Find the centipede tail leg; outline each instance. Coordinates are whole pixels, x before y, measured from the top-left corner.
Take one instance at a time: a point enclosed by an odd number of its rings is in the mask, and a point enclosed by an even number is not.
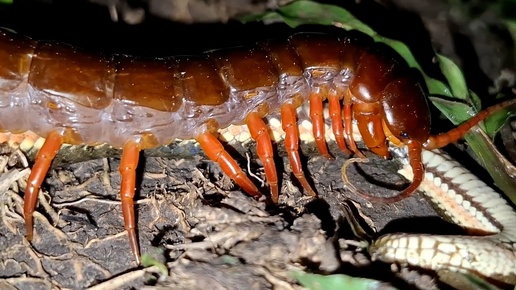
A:
[[[333,157],[329,154],[326,142],[325,135],[325,131],[323,111],[323,99],[320,93],[312,93],[309,98],[310,102],[310,117],[312,121],[313,127],[313,133],[315,140],[317,146],[319,151],[322,156],[329,159],[333,159]]]
[[[413,180],[410,185],[398,194],[398,195],[390,197],[381,197],[373,196],[355,187],[349,180],[347,176],[347,167],[356,162],[367,162],[369,159],[363,159],[353,158],[346,161],[342,169],[343,179],[348,189],[352,192],[372,202],[383,203],[392,203],[400,201],[411,196],[420,186],[424,178],[424,166],[421,159],[422,149],[422,145],[416,141],[411,140],[406,144],[409,152],[409,162],[412,168],[413,176]]]
[[[359,112],[355,112],[355,118],[357,121],[359,130],[363,138],[364,142],[369,149],[378,155],[386,158],[390,157],[386,141],[386,137],[384,133],[384,128],[388,129],[382,122],[379,112],[379,108],[373,104],[357,104],[354,108]],[[409,161],[414,174],[413,182],[405,189],[397,195],[392,197],[380,197],[372,196],[352,186],[347,186],[351,191],[373,202],[392,203],[402,200],[412,195],[417,189],[423,180],[424,174],[424,168],[421,160],[422,148],[422,144],[415,140],[404,141],[407,146],[409,153]],[[390,130],[388,133],[391,134]]]
[[[414,175],[412,183],[404,190],[398,195],[391,198],[386,201],[389,202],[394,202],[399,201],[406,198],[410,196],[418,189],[422,182],[424,178],[425,170],[424,166],[422,162],[422,144],[413,140],[407,142],[409,161]]]
[[[279,194],[277,173],[274,161],[274,156],[271,139],[266,125],[258,112],[251,112],[247,117],[247,125],[251,134],[251,136],[257,143],[257,154],[263,164],[267,181],[269,183],[271,195],[271,199],[273,203],[277,203]]]
[[[307,180],[302,169],[302,166],[299,153],[299,130],[297,125],[297,121],[296,112],[295,106],[289,103],[286,103],[281,106],[281,111],[282,127],[285,132],[285,146],[290,162],[293,172],[295,176],[298,180],[304,189],[312,196],[316,196],[315,192],[310,185]]]
[[[409,186],[399,193],[398,195],[390,197],[378,197],[372,196],[366,193],[361,191],[357,191],[356,193],[369,200],[374,202],[387,203],[392,203],[400,201],[411,196],[418,188],[421,184],[424,178],[424,167],[421,159],[422,151],[422,146],[418,141],[411,140],[407,142],[409,162],[411,166],[413,174],[413,179]]]
[[[245,174],[240,167],[224,148],[218,139],[210,132],[206,132],[201,134],[196,138],[204,152],[205,152],[209,159],[218,163],[225,174],[229,176],[233,180],[250,195],[256,197],[260,197],[261,195],[258,190],[258,189],[254,184]]]
[[[33,214],[41,185],[50,167],[52,162],[64,141],[64,137],[59,133],[55,131],[51,131],[48,135],[43,145],[36,156],[35,163],[31,171],[31,173],[28,179],[27,185],[24,196],[24,215],[26,227],[26,235],[29,242],[33,237]]]
[[[344,138],[343,131],[344,131],[343,126],[343,118],[341,108],[340,99],[338,95],[334,94],[330,94],[328,97],[329,109],[330,118],[332,123],[332,130],[335,137],[336,142],[341,151],[349,155],[353,153],[347,148]]]
[[[357,147],[352,135],[352,122],[353,118],[352,105],[352,97],[351,92],[347,88],[344,95],[343,107],[344,129],[344,136],[352,152],[353,152],[361,158],[365,158],[365,156]]]
[[[126,230],[128,234],[129,242],[131,250],[138,265],[140,264],[140,256],[137,237],[135,232],[136,226],[135,219],[134,202],[133,200],[135,192],[136,176],[136,169],[138,164],[140,151],[140,144],[135,141],[128,141],[123,148],[119,171],[121,175],[121,187],[120,191],[124,224]]]

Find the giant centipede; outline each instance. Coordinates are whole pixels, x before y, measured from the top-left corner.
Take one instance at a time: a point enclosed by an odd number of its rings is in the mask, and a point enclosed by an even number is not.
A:
[[[486,109],[451,131],[434,136],[430,135],[430,115],[425,93],[417,78],[412,75],[407,64],[394,57],[377,44],[347,32],[338,35],[321,33],[296,33],[285,39],[260,41],[251,46],[212,50],[199,55],[147,58],[118,54],[95,54],[70,45],[49,41],[39,41],[5,30],[0,30],[0,127],[3,131],[17,133],[29,130],[46,139],[35,159],[25,193],[24,215],[28,240],[33,237],[33,215],[40,187],[58,151],[63,144],[82,145],[108,144],[123,151],[119,169],[122,179],[120,193],[125,227],[135,262],[141,263],[135,229],[134,202],[136,172],[140,152],[167,144],[177,139],[196,139],[208,158],[218,163],[223,171],[250,196],[260,197],[261,193],[217,138],[218,131],[231,125],[246,125],[257,145],[257,154],[263,165],[270,190],[269,200],[277,204],[279,192],[278,181],[271,138],[264,118],[271,113],[280,112],[286,151],[295,177],[310,196],[317,196],[303,172],[300,156],[296,109],[308,101],[315,142],[321,155],[332,159],[326,143],[323,103],[328,103],[332,134],[343,153],[364,157],[352,136],[352,123],[356,123],[366,147],[374,153],[385,158],[391,157],[387,145],[407,146],[414,177],[412,183],[396,197],[374,197],[357,190],[359,194],[373,201],[394,202],[406,198],[416,191],[423,179],[424,167],[421,158],[422,149],[439,148],[457,140],[469,129],[493,112],[516,102],[510,100]],[[18,118],[29,114],[32,118]]]

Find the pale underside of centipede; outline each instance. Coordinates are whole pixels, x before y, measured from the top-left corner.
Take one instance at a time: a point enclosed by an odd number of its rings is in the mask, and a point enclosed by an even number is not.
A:
[[[107,144],[123,150],[120,168],[122,178],[121,195],[124,220],[134,258],[139,264],[139,253],[135,230],[134,204],[135,172],[140,151],[167,144],[177,139],[195,139],[209,158],[219,163],[223,171],[251,196],[260,197],[260,192],[225,149],[217,138],[218,131],[231,125],[247,125],[250,136],[257,142],[257,153],[264,166],[272,202],[277,202],[279,192],[269,128],[263,119],[270,113],[279,111],[286,150],[295,176],[309,195],[316,195],[303,172],[298,150],[300,134],[297,124],[297,108],[309,101],[314,140],[322,156],[331,157],[326,146],[326,127],[323,117],[323,101],[328,101],[332,132],[339,148],[346,153],[362,155],[355,145],[351,121],[356,120],[359,132],[366,146],[375,153],[386,158],[390,157],[387,140],[399,146],[407,146],[414,179],[413,183],[397,197],[384,200],[395,201],[410,195],[424,180],[422,149],[439,148],[459,138],[468,129],[494,111],[515,101],[511,100],[481,113],[453,132],[431,137],[427,102],[419,83],[407,74],[407,67],[369,42],[348,35],[296,34],[285,40],[261,42],[252,47],[210,51],[202,55],[147,59],[123,55],[101,55],[87,53],[77,48],[57,43],[36,41],[5,31],[0,31],[0,128],[9,132],[31,131],[47,139],[39,152],[29,180],[25,196],[25,217],[28,238],[32,238],[32,216],[40,186],[59,148],[64,144]],[[514,274],[504,269],[502,276],[480,273],[503,281],[513,282]],[[511,247],[515,246],[510,237],[506,242]],[[475,272],[478,268],[462,267]],[[508,255],[514,254],[514,249],[509,249]]]

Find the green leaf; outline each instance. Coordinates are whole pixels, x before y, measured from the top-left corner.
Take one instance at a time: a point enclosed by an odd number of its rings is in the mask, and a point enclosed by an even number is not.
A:
[[[460,124],[467,120],[471,118],[475,113],[470,106],[461,102],[444,99],[443,98],[430,96],[429,98],[432,102],[450,121],[456,125]]]
[[[464,274],[465,279],[471,283],[471,285],[475,287],[474,289],[485,290],[497,290],[501,289],[492,284],[491,284],[478,276],[471,274]]]
[[[504,23],[512,37],[513,40],[516,39],[516,21],[512,20],[505,20]]]
[[[327,290],[338,289],[361,290],[388,289],[395,289],[395,288],[386,286],[380,282],[375,280],[362,278],[358,278],[340,274],[326,276],[317,274],[310,274],[298,271],[292,272],[292,276],[298,280],[300,284],[310,290]]]
[[[469,101],[470,97],[469,96],[469,91],[466,82],[462,73],[459,67],[448,58],[442,55],[438,54],[436,56],[441,70],[449,84],[452,92],[453,97],[456,98]]]
[[[471,101],[473,105],[477,112],[481,110],[482,107],[480,98],[479,97],[476,93],[470,90],[469,91],[469,95],[471,99]]]
[[[282,15],[284,15],[293,19],[298,19],[299,23],[298,25],[303,24],[314,24],[333,25],[338,22],[348,26],[348,28],[342,27],[345,29],[357,29],[367,34],[371,34],[375,32],[368,26],[354,17],[351,13],[344,9],[339,8],[333,5],[321,4],[310,1],[296,1],[291,4],[278,9]]]
[[[484,121],[484,124],[486,132],[489,136],[492,140],[496,134],[511,116],[516,114],[516,112],[512,112],[510,109],[506,108],[492,115]]]
[[[144,267],[156,266],[160,271],[162,276],[168,276],[168,270],[165,264],[164,264],[148,254],[143,254],[141,257],[141,262]]]
[[[228,265],[237,266],[235,265],[240,265],[241,263],[239,259],[233,256],[227,255],[221,255],[220,258],[222,262]]]
[[[0,4],[13,4],[13,0],[0,0]]]
[[[509,175],[505,169],[505,166],[501,160],[497,157],[496,148],[490,140],[488,136],[483,134],[479,129],[474,129],[467,133],[464,137],[474,152],[479,161],[489,173],[493,179],[497,187],[501,189],[512,202],[514,204],[516,204],[516,179]]]
[[[246,15],[239,18],[239,22],[245,23],[257,21],[262,21],[266,23],[285,22],[286,22],[283,16],[282,16],[278,13],[274,11],[273,12],[269,12],[251,15]]]

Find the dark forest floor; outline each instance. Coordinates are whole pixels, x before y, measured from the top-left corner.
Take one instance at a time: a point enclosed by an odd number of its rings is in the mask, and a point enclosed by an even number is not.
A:
[[[169,276],[161,275],[158,267],[141,268],[134,264],[124,230],[118,193],[120,179],[117,158],[107,158],[67,165],[51,171],[46,179],[39,205],[35,214],[35,239],[30,243],[26,240],[22,212],[23,205],[22,192],[28,171],[9,166],[7,155],[0,158],[0,220],[0,289],[182,289],[301,289],[290,272],[296,270],[318,273],[342,273],[387,281],[402,289],[412,288],[421,289],[440,287],[434,274],[410,269],[402,269],[403,280],[392,274],[390,265],[371,262],[352,233],[344,217],[343,204],[352,206],[378,231],[433,231],[443,225],[427,201],[420,194],[398,203],[374,205],[349,193],[342,182],[340,170],[346,158],[340,155],[333,162],[317,156],[306,159],[308,173],[320,197],[316,200],[304,195],[291,175],[288,163],[283,158],[281,195],[278,207],[266,207],[264,202],[254,200],[235,188],[230,180],[221,173],[218,166],[200,156],[187,159],[147,158],[141,160],[140,180],[136,199],[139,240],[142,254],[149,254],[166,265]],[[428,30],[436,48],[467,68],[469,81],[486,91],[492,82],[501,80],[500,76],[513,77],[512,48],[508,48],[504,35],[480,27],[492,27],[494,19],[488,12],[468,19],[457,18],[456,11],[439,1],[407,1],[392,3],[404,8],[408,21],[415,21]],[[109,19],[91,21],[92,30],[82,29],[77,37],[56,31],[66,23],[58,20],[63,11],[53,12],[51,5],[27,6],[24,16],[15,17],[14,12],[2,12],[0,25],[39,37],[53,37],[84,46],[98,35],[105,37],[119,28],[108,26]],[[197,52],[218,46],[207,41],[207,24],[200,24],[188,32],[182,30],[188,24],[177,24],[177,34],[169,40],[186,44],[177,53],[193,50]],[[397,163],[376,158],[373,163],[360,166],[369,176],[400,186],[406,181],[396,173]],[[109,41],[92,44],[92,49],[101,50],[107,44],[111,49],[138,53],[157,46],[157,54],[165,53],[169,47],[150,40],[159,33],[152,31],[144,39],[151,41],[136,48],[121,48],[135,42]],[[357,186],[380,194],[393,192],[371,184],[354,168],[350,168],[350,176]],[[237,44],[238,40],[219,31],[218,42],[231,41]],[[512,142],[511,126],[506,126],[502,142]],[[259,37],[275,29],[253,26]],[[143,29],[131,28],[127,34],[115,39],[123,39],[132,33],[146,35]],[[200,33],[193,43],[183,43],[189,33]],[[245,32],[245,28],[238,26],[227,33]],[[458,34],[467,41],[461,46],[456,38]],[[72,10],[64,19],[70,22],[74,17]],[[40,16],[42,7],[47,7],[46,16]],[[386,6],[384,11],[393,11],[396,6]],[[459,152],[461,160],[473,161]],[[354,6],[358,13],[364,13],[358,4]],[[226,24],[211,24],[222,30]],[[255,174],[262,176],[263,172],[257,167]],[[93,10],[103,11],[104,7],[96,6]],[[190,11],[190,17],[202,17]],[[145,21],[166,22],[152,18]],[[72,29],[80,26],[71,22]],[[32,24],[26,20],[34,16]],[[509,145],[507,154],[513,154]],[[76,18],[87,19],[83,14]],[[245,157],[240,160],[245,167]]]

